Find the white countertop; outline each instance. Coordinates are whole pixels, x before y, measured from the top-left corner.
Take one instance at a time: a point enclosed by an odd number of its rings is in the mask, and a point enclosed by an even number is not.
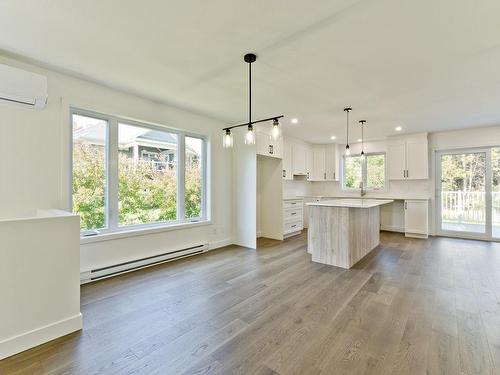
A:
[[[379,206],[385,204],[392,203],[394,200],[382,199],[375,199],[347,198],[342,199],[336,199],[317,202],[306,203],[306,205],[311,206],[318,206],[337,207],[360,208],[369,208]]]
[[[358,196],[348,195],[342,196],[344,195],[297,195],[295,199],[324,199],[328,198],[333,200],[336,199],[362,199],[366,200],[373,199],[377,199],[400,200],[428,200],[432,199],[428,197],[404,196],[374,196],[369,193],[368,195],[362,198]]]

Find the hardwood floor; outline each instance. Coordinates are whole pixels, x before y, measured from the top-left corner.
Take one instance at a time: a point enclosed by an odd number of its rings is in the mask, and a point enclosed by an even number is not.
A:
[[[200,256],[162,265],[91,284],[82,287],[82,311],[84,318],[84,330],[43,345],[0,362],[0,374],[324,374],[500,374],[500,244],[447,238],[435,238],[427,240],[408,239],[399,234],[383,232],[381,236],[382,245],[350,270],[312,263],[305,249],[306,235],[301,235],[282,242],[261,239],[257,251],[232,246]]]

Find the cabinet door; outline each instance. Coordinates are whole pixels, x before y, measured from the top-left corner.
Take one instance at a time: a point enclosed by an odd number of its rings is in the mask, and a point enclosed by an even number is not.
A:
[[[410,233],[428,235],[428,227],[427,223],[428,219],[428,214],[427,210],[428,202],[425,200],[405,200],[405,233]]]
[[[337,145],[329,145],[325,147],[325,164],[326,180],[334,181],[338,181],[338,162]]]
[[[274,140],[271,139],[272,153],[271,157],[272,156],[276,158],[282,159],[283,157],[283,138],[278,138],[280,139]]]
[[[325,147],[321,146],[315,146],[313,149],[313,168],[312,175],[311,179],[315,181],[326,180],[326,154]]]
[[[270,156],[269,149],[270,144],[271,144],[269,135],[263,132],[257,131],[256,134],[256,153],[259,155]]]
[[[292,165],[292,145],[285,140],[283,143],[283,159],[282,163],[283,167],[283,178],[286,180],[293,180]]]
[[[428,146],[427,139],[408,139],[406,145],[407,169],[407,179],[428,179]]]
[[[388,169],[388,175],[389,179],[394,180],[401,180],[405,179],[406,173],[406,145],[404,141],[399,142],[392,142],[387,145]]]
[[[296,175],[306,175],[306,151],[304,145],[294,144],[292,148],[292,160],[293,174]]]
[[[307,148],[306,146],[306,170],[307,180],[311,181],[312,180],[313,168],[313,152],[312,147],[308,146]]]

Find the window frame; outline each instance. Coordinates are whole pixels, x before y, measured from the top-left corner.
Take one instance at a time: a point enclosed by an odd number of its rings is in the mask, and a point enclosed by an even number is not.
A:
[[[361,180],[365,189],[364,190],[368,192],[383,192],[387,191],[387,184],[388,180],[387,175],[387,159],[386,152],[372,152],[370,153],[365,153],[365,157],[361,164]],[[383,188],[379,189],[368,188],[367,183],[367,175],[368,177],[367,168],[367,162],[368,156],[376,156],[379,155],[384,155],[384,184]],[[351,192],[361,190],[357,187],[350,188],[345,186],[346,180],[345,176],[346,170],[346,157],[360,157],[360,154],[354,154],[349,156],[343,155],[342,160],[342,184],[341,188],[343,191],[347,191]]]
[[[69,186],[70,210],[73,211],[73,115],[79,115],[107,121],[106,146],[106,183],[105,206],[106,228],[99,229],[81,230],[81,238],[87,238],[102,235],[108,235],[116,233],[123,233],[162,228],[177,227],[194,223],[209,222],[207,195],[209,179],[208,174],[208,136],[152,123],[130,119],[122,116],[110,115],[71,106],[69,111],[70,133],[70,177]],[[177,148],[176,152],[177,162],[176,173],[177,187],[176,220],[156,222],[123,226],[119,226],[119,198],[118,194],[119,178],[118,160],[119,154],[118,136],[119,124],[130,125],[173,134],[177,135]],[[194,218],[186,218],[185,211],[185,136],[202,140],[201,161],[201,216]]]

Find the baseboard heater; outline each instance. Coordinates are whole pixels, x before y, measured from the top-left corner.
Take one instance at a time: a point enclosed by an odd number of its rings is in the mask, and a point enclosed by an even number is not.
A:
[[[159,264],[172,261],[194,255],[200,254],[207,251],[209,248],[208,244],[201,244],[190,247],[166,253],[148,257],[122,263],[114,265],[83,272],[80,275],[81,284],[83,284],[118,275]]]

